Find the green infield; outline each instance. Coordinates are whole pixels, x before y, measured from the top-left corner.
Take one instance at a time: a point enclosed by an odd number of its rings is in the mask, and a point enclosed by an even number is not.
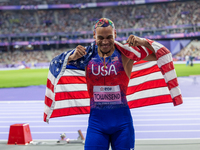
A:
[[[187,66],[184,64],[174,64],[176,72],[178,77],[185,76],[196,75],[200,75],[200,64],[195,64],[192,66]]]
[[[10,70],[0,71],[0,88],[17,87],[22,87],[34,85],[46,85],[47,77],[48,73],[48,69],[23,69],[21,70]],[[194,64],[194,66],[187,66],[184,64],[175,64],[175,69],[178,77],[182,76],[199,75],[200,75],[200,64]]]
[[[0,88],[15,87],[23,87],[33,85],[45,85],[47,80],[48,70],[49,69],[23,69],[21,70],[10,70],[0,71]]]

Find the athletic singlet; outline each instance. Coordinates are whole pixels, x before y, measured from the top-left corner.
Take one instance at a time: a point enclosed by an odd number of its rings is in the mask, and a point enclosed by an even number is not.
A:
[[[121,53],[116,49],[110,57],[106,57],[106,68],[103,62],[103,58],[98,55],[97,50],[93,55],[86,68],[86,78],[87,86],[90,97],[90,105],[91,109],[89,119],[87,132],[85,146],[85,150],[101,149],[105,150],[109,149],[109,143],[111,143],[113,150],[120,149],[128,149],[126,150],[134,149],[134,131],[132,119],[129,107],[128,106],[126,98],[126,93],[129,79],[124,70],[122,62]]]
[[[116,48],[115,50],[111,56],[105,58],[106,67],[105,65],[104,67],[103,58],[98,55],[98,53],[95,53],[91,60],[89,62],[86,68],[86,76],[87,86],[90,97],[90,104],[91,108],[104,109],[109,109],[123,107],[127,106],[126,93],[128,85],[129,79],[124,70],[122,62],[121,54]]]

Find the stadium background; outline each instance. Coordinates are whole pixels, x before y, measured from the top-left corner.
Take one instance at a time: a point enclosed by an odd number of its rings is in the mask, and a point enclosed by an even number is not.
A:
[[[17,87],[21,86],[25,86],[45,84],[48,70],[43,71],[39,70],[44,78],[39,83],[34,84],[36,80],[40,80],[33,72],[22,76],[25,71],[18,69],[31,68],[47,68],[51,60],[57,55],[63,52],[74,48],[79,44],[86,46],[90,44],[93,40],[93,34],[92,30],[95,22],[98,18],[105,17],[111,19],[115,24],[117,31],[117,41],[124,43],[130,34],[158,41],[165,46],[171,51],[175,63],[182,63],[179,71],[183,73],[178,76],[200,75],[200,68],[199,64],[200,60],[200,0],[135,0],[131,1],[125,0],[120,1],[116,0],[109,1],[105,0],[33,0],[0,0],[0,69],[5,71],[0,71],[1,81],[0,90],[6,93],[2,87],[15,87],[16,85],[10,84],[6,81],[17,82],[17,79],[21,78]],[[187,55],[194,60],[194,65],[186,68],[185,63],[185,58]],[[191,78],[190,82],[193,83],[199,80],[198,76]],[[30,84],[23,84],[29,80],[34,80]],[[11,69],[20,72],[5,72]],[[35,79],[32,78],[24,79],[32,75],[36,77]],[[17,78],[8,76],[9,73]],[[180,66],[175,66],[176,71]],[[6,75],[9,79],[5,80]]]
[[[161,0],[152,0],[118,1],[95,0],[91,1],[87,0],[80,1],[64,0],[49,0],[45,1],[35,0],[31,1],[19,0],[1,0],[0,15],[0,67],[15,67],[23,64],[29,67],[49,65],[45,62],[50,62],[53,57],[68,49],[72,49],[79,44],[86,45],[93,41],[93,34],[92,29],[95,22],[98,18],[106,17],[112,20],[115,24],[118,34],[117,41],[124,42],[130,34],[155,40],[161,43],[171,51],[175,60],[185,60],[185,55],[189,55],[193,56],[195,60],[200,60],[200,50],[199,46],[200,34],[200,20],[199,16],[200,12],[199,8],[200,4],[198,0],[183,1]]]

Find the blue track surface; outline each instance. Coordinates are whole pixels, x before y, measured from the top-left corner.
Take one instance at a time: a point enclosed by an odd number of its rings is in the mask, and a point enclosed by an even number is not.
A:
[[[17,88],[4,89],[0,89],[0,140],[8,140],[9,131],[10,125],[18,123],[29,123],[33,140],[40,139],[59,139],[61,133],[66,133],[67,138],[76,139],[78,136],[78,130],[81,129],[85,137],[88,123],[88,115],[82,115],[72,116],[57,118],[50,119],[50,124],[43,122],[43,116],[44,104],[43,99],[45,92],[45,86],[38,86],[40,87]],[[200,78],[197,78],[195,84],[192,77],[188,78],[184,77],[178,79],[184,99],[184,103],[182,105],[175,107],[171,104],[164,104],[145,107],[134,109],[131,110],[136,134],[136,139],[158,139],[185,138],[200,138]],[[11,89],[14,91],[12,93]]]

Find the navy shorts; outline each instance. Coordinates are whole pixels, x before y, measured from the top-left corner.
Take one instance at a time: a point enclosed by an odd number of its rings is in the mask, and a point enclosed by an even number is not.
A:
[[[134,150],[135,137],[132,119],[130,111],[128,105],[127,107],[123,107],[114,109],[91,109],[89,120],[89,125],[87,131],[86,139],[85,144],[85,150],[107,150],[109,149],[109,145],[111,144],[112,150]]]

